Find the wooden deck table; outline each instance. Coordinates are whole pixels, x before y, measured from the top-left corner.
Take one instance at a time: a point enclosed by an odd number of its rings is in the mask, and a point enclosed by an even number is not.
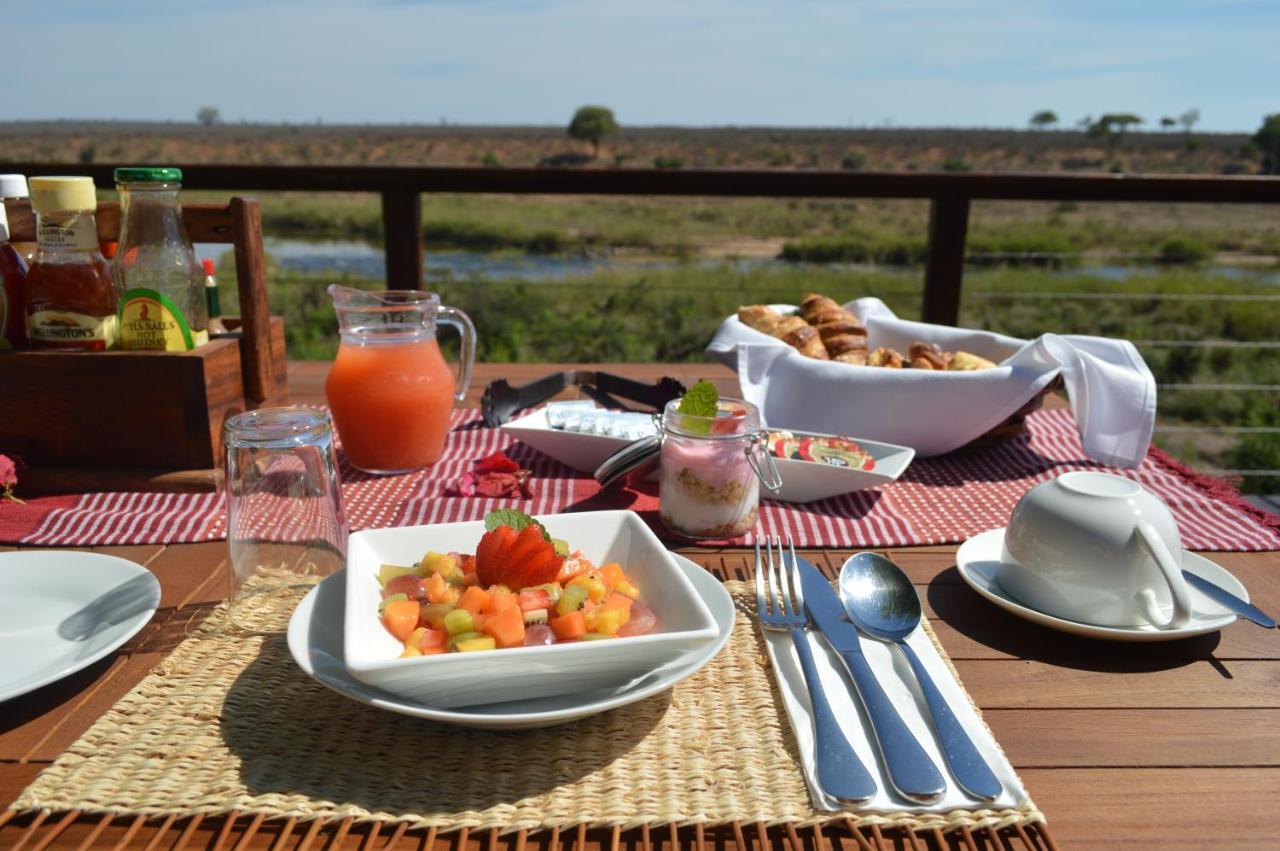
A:
[[[1048,835],[976,835],[951,841],[952,847],[1060,847],[1259,848],[1280,846],[1280,635],[1241,622],[1217,634],[1169,644],[1125,645],[1076,639],[1034,626],[997,610],[964,585],[954,569],[955,546],[901,547],[886,551],[912,575],[935,629],[967,688],[1049,822]],[[146,565],[164,589],[156,618],[121,651],[67,679],[0,705],[0,804],[7,806],[31,780],[164,657],[227,591],[225,541],[168,546],[122,546],[93,548]],[[273,847],[383,848],[384,843],[424,848],[432,838],[344,825],[309,838],[299,829],[279,843],[278,827],[255,820],[232,823],[58,816],[45,819],[12,818],[0,828],[0,847],[266,848]],[[1263,610],[1280,611],[1280,552],[1211,554],[1243,581]],[[687,383],[709,377],[727,394],[737,390],[733,372],[716,365],[599,365],[644,381],[671,374]],[[556,844],[562,849],[673,847],[670,831],[642,834],[563,834]],[[552,364],[478,365],[469,401],[474,406],[485,384],[500,376],[519,384],[565,366]],[[288,376],[294,402],[322,402],[326,363],[293,363]],[[680,552],[723,576],[745,577],[750,563],[746,550],[685,549]],[[441,848],[523,851],[525,838],[442,837]],[[737,847],[732,830],[687,830],[675,837],[681,846]],[[794,851],[819,851],[811,834],[779,831],[769,839]],[[810,550],[813,561],[838,567],[846,552]],[[527,843],[551,851],[551,840],[535,835]],[[885,840],[884,847],[912,847],[900,838]]]

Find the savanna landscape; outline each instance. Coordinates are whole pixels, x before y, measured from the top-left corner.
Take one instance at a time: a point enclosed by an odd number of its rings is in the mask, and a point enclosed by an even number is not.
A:
[[[809,289],[842,299],[878,295],[903,316],[919,315],[928,206],[923,201],[706,199],[435,195],[424,198],[424,236],[430,285],[476,320],[482,358],[491,361],[697,361],[718,323],[741,303],[794,300]],[[1280,442],[1274,429],[1280,425],[1280,209],[1256,206],[992,202],[973,205],[961,323],[1025,337],[1049,331],[1120,336],[1136,341],[1162,386],[1157,442],[1200,469],[1239,471],[1243,488],[1260,494],[1280,491]],[[1134,132],[1132,122],[1113,123],[1106,132],[1039,122],[1028,130],[715,128],[621,128],[596,138],[570,138],[562,127],[248,125],[221,122],[204,123],[34,122],[0,124],[0,158],[12,162],[87,163],[218,163],[653,168],[748,168],[889,171],[1254,174],[1273,168],[1268,149],[1249,134],[1200,133],[1180,116],[1153,132]],[[379,244],[382,235],[379,199],[372,194],[254,193],[262,200],[266,232],[275,239]],[[378,287],[378,269],[305,268],[280,260],[270,270],[272,308],[286,317],[291,357],[328,358],[336,348],[336,324],[322,286],[337,279],[352,286]],[[229,266],[222,260],[223,305],[234,311],[236,294]],[[495,263],[528,265],[524,273],[496,275],[484,270]],[[475,261],[463,275],[452,261],[460,255]],[[189,190],[192,200],[224,196]]]

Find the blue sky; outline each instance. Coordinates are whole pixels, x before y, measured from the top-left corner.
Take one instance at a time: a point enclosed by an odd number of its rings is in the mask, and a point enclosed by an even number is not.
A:
[[[217,106],[226,121],[431,122],[562,125],[583,102],[609,105],[623,124],[847,126],[1022,126],[1036,109],[1054,109],[1068,125],[1085,115],[1128,110],[1153,122],[1196,106],[1202,113],[1201,129],[1253,131],[1266,113],[1280,112],[1280,0],[1075,0],[1071,2],[968,0],[635,0],[381,0],[3,0],[7,85],[0,87],[0,117],[11,119],[88,118],[191,120],[199,105]]]

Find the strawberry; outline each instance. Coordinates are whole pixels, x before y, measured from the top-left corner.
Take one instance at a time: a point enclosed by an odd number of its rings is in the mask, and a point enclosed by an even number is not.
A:
[[[475,559],[475,568],[480,584],[485,587],[501,583],[506,560],[503,554],[517,541],[517,535],[511,527],[503,525],[485,533],[478,544]]]
[[[477,573],[481,586],[500,584],[512,589],[521,589],[553,581],[559,573],[562,558],[555,553],[554,545],[545,539],[539,526],[529,525],[517,534],[509,526],[502,526],[485,535],[477,549]]]

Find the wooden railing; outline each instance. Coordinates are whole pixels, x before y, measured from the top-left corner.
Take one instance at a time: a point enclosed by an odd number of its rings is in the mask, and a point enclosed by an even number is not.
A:
[[[184,188],[207,190],[263,190],[337,192],[375,192],[381,195],[387,281],[394,288],[421,288],[423,279],[422,194],[434,192],[654,196],[861,198],[929,199],[930,205],[923,314],[924,321],[954,325],[958,319],[970,203],[975,200],[1024,201],[1157,202],[1280,204],[1280,178],[1258,177],[1019,174],[885,173],[772,170],[701,170],[228,165],[183,165]],[[100,188],[112,188],[114,165],[8,163],[2,170],[28,174],[79,174],[92,176]]]

